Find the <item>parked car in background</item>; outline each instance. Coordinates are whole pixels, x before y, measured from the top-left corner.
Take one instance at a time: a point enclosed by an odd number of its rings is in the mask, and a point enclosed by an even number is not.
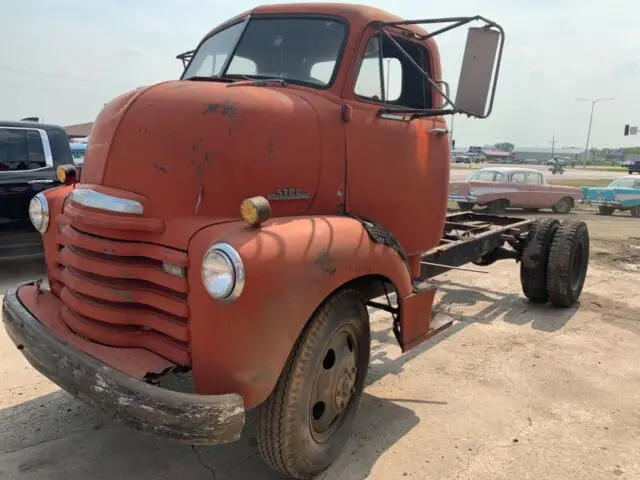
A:
[[[76,165],[83,165],[85,154],[86,156],[87,144],[85,143],[70,143],[70,148],[73,159],[73,163]]]
[[[597,206],[600,214],[605,215],[612,215],[616,210],[625,211],[630,211],[632,217],[640,218],[640,177],[630,176],[625,176],[615,180],[607,187],[593,188],[595,187],[581,187],[583,198],[583,202],[587,204]]]
[[[552,167],[557,164],[559,164],[565,167],[575,167],[575,163],[576,163],[575,159],[568,157],[557,157],[557,156],[549,159],[546,163],[547,166]]]
[[[633,160],[627,167],[629,175],[633,175],[631,174],[636,173],[640,174],[640,160]]]
[[[37,254],[42,252],[41,234],[35,230],[29,217],[30,202],[35,195],[49,188],[59,185],[55,171],[59,165],[73,163],[72,156],[66,133],[63,127],[33,122],[0,122],[0,260]]]
[[[451,181],[449,189],[449,201],[455,201],[461,210],[470,210],[475,206],[485,207],[489,213],[498,214],[504,213],[507,208],[519,208],[534,210],[549,208],[558,213],[568,213],[581,198],[581,192],[579,188],[560,186],[548,184],[540,171],[535,169],[511,167],[507,168],[484,168],[473,173],[464,181]]]
[[[455,156],[455,163],[477,164],[481,162],[481,157],[473,154],[469,154],[465,153],[466,154],[459,154]]]

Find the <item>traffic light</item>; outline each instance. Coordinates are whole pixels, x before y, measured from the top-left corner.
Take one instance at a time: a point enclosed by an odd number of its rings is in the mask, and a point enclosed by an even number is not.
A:
[[[629,135],[630,125],[628,124],[626,124],[624,128],[624,136],[628,136]]]

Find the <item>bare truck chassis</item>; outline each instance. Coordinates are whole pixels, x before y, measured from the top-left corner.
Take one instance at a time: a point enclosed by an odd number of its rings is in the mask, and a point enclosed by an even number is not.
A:
[[[431,287],[430,279],[454,269],[480,272],[461,267],[470,263],[480,266],[487,266],[504,259],[515,259],[520,265],[520,276],[523,293],[534,303],[543,303],[549,301],[556,306],[571,307],[579,297],[587,274],[589,251],[589,241],[587,228],[584,222],[572,220],[559,221],[551,217],[527,219],[468,212],[457,212],[447,214],[442,238],[439,245],[423,254],[421,258],[421,278],[414,282],[414,290],[419,290]],[[402,346],[400,327],[397,319],[398,307],[393,307],[387,295],[387,304],[374,300],[367,302],[369,306],[389,312],[394,316],[393,330],[397,340]],[[437,334],[451,326],[454,320],[446,319],[432,323],[427,338]]]

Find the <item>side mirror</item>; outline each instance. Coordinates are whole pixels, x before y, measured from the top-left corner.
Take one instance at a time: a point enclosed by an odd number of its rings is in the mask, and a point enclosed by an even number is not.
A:
[[[469,28],[458,85],[455,101],[455,107],[457,111],[480,117],[487,117],[491,110],[492,100],[487,110],[487,102],[490,96],[492,97],[495,86],[494,76],[497,76],[499,63],[496,67],[496,60],[498,53],[498,49],[502,36],[501,32],[495,29],[485,27]]]

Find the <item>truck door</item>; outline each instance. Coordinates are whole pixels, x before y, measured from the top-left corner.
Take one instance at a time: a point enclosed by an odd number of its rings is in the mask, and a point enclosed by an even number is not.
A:
[[[46,131],[42,129],[0,126],[0,231],[4,232],[21,230],[28,231],[33,230],[29,219],[28,210],[29,202],[34,195],[46,188],[54,186],[55,176],[51,149]]]
[[[417,118],[413,119],[396,115],[383,117],[377,114],[382,107],[432,108],[435,96],[422,74],[384,35],[381,44],[376,31],[372,30],[363,37],[359,47],[352,81],[347,83],[344,98],[351,98],[352,118],[346,125],[347,178],[346,197],[347,211],[351,214],[370,218],[392,233],[409,255],[420,253],[438,244],[441,236],[448,198],[450,148],[446,123],[442,117]],[[439,78],[438,66],[422,43],[413,42],[404,35],[393,35],[395,39],[426,72],[436,73],[435,78]]]

